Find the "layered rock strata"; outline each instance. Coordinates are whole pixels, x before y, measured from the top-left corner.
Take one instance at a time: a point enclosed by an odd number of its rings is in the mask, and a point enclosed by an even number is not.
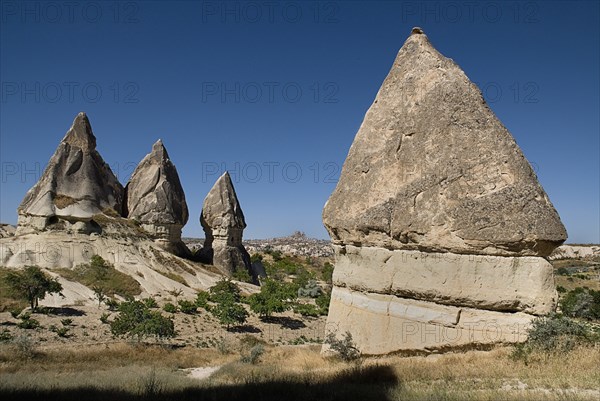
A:
[[[410,37],[406,40],[354,139],[335,190],[324,207],[323,220],[334,244],[336,263],[333,277],[334,285],[327,327],[329,331],[351,332],[359,348],[366,354],[378,354],[404,350],[425,350],[523,340],[527,326],[533,316],[548,313],[555,307],[556,297],[551,266],[544,258],[566,239],[566,231],[558,215],[514,139],[489,108],[479,90],[453,61],[441,55],[419,28],[414,28]]]

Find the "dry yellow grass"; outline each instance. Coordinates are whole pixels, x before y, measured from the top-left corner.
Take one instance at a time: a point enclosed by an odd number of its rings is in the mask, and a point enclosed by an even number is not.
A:
[[[541,355],[528,364],[510,359],[511,348],[417,357],[388,356],[377,358],[368,358],[357,364],[321,357],[319,346],[267,346],[258,363],[254,365],[240,362],[240,350],[249,348],[251,344],[230,344],[228,354],[221,354],[216,349],[178,348],[121,343],[117,344],[67,348],[54,346],[41,350],[31,359],[20,357],[10,345],[5,344],[0,347],[0,395],[22,399],[34,395],[41,400],[57,391],[64,400],[90,395],[91,399],[136,399],[141,396],[169,394],[165,399],[248,399],[248,394],[254,394],[253,399],[274,400],[286,391],[286,399],[310,400],[332,394],[332,399],[424,400],[597,400],[600,395],[600,348],[579,348],[566,355]],[[222,366],[211,378],[201,381],[189,379],[181,369],[205,366]]]

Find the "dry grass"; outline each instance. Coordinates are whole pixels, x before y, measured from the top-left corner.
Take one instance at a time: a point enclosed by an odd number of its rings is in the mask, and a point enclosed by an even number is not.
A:
[[[31,359],[19,357],[10,345],[0,346],[0,396],[4,399],[18,398],[51,399],[155,399],[221,399],[234,400],[241,399],[278,400],[282,399],[409,400],[597,400],[599,394],[600,373],[597,368],[600,361],[600,349],[591,347],[578,349],[567,355],[545,355],[527,365],[510,359],[510,348],[501,348],[489,352],[477,351],[421,357],[392,356],[367,359],[356,365],[320,357],[319,346],[269,347],[256,365],[240,363],[239,347],[249,347],[241,343],[233,353],[224,355],[213,349],[180,348],[174,349],[153,345],[114,344],[77,348],[53,347],[40,351]],[[223,366],[205,381],[192,380],[180,369],[203,366]]]
[[[60,208],[58,209],[63,209],[67,207],[76,203],[77,203],[77,200],[71,197],[61,194],[57,194],[53,200],[56,207]]]

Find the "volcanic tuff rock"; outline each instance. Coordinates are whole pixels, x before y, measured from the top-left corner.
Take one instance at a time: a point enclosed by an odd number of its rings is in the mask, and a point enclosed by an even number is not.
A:
[[[323,221],[335,243],[377,246],[382,248],[512,256],[523,255],[546,256],[566,239],[566,231],[558,215],[514,139],[485,103],[480,91],[453,61],[441,55],[418,29],[405,42],[355,138],[343,167],[339,182],[324,208]]]
[[[101,228],[92,219],[96,214],[121,215],[123,188],[108,166],[96,150],[96,140],[88,119],[85,113],[79,113],[49,162],[40,180],[27,193],[18,210],[19,216],[17,234],[53,229],[87,233],[96,231]]]
[[[4,238],[11,237],[15,235],[16,228],[13,226],[8,224],[0,223],[0,238]]]
[[[510,134],[488,107],[478,89],[455,63],[435,50],[419,28],[415,28],[401,49],[372,106],[368,111],[351,147],[336,188],[324,207],[323,220],[333,241],[336,261],[333,277],[333,289],[327,327],[340,333],[350,330],[359,349],[366,354],[378,354],[404,350],[427,350],[490,343],[523,341],[526,327],[534,316],[552,311],[557,303],[551,265],[543,258],[566,239],[566,230],[530,166]]]
[[[243,231],[246,227],[245,219],[229,174],[225,172],[216,182],[204,200],[200,221],[205,233],[206,238],[200,256],[202,261],[213,264],[225,273],[231,276],[236,270],[245,269],[252,274],[249,254],[242,244]]]
[[[141,227],[166,248],[178,253],[185,247],[181,241],[181,229],[188,221],[188,210],[183,189],[176,169],[160,139],[153,146],[151,152],[142,160],[133,173],[125,189],[125,215],[129,218],[140,223]]]

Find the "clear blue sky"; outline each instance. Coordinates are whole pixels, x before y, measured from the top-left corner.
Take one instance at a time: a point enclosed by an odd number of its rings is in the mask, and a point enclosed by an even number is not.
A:
[[[285,235],[299,229],[314,237],[328,238],[321,222],[321,209],[333,189],[351,142],[403,42],[413,26],[421,26],[439,51],[455,60],[472,80],[479,84],[495,113],[514,135],[566,225],[570,242],[600,242],[599,92],[600,13],[597,1],[470,2],[356,1],[323,2],[165,1],[1,1],[0,71],[1,75],[0,155],[1,159],[0,222],[16,223],[16,207],[34,183],[79,110],[87,112],[97,138],[99,151],[125,185],[132,170],[158,138],[162,138],[179,172],[191,214],[183,235],[203,236],[199,220],[202,201],[224,167],[231,172],[248,223],[245,238],[261,238]]]

